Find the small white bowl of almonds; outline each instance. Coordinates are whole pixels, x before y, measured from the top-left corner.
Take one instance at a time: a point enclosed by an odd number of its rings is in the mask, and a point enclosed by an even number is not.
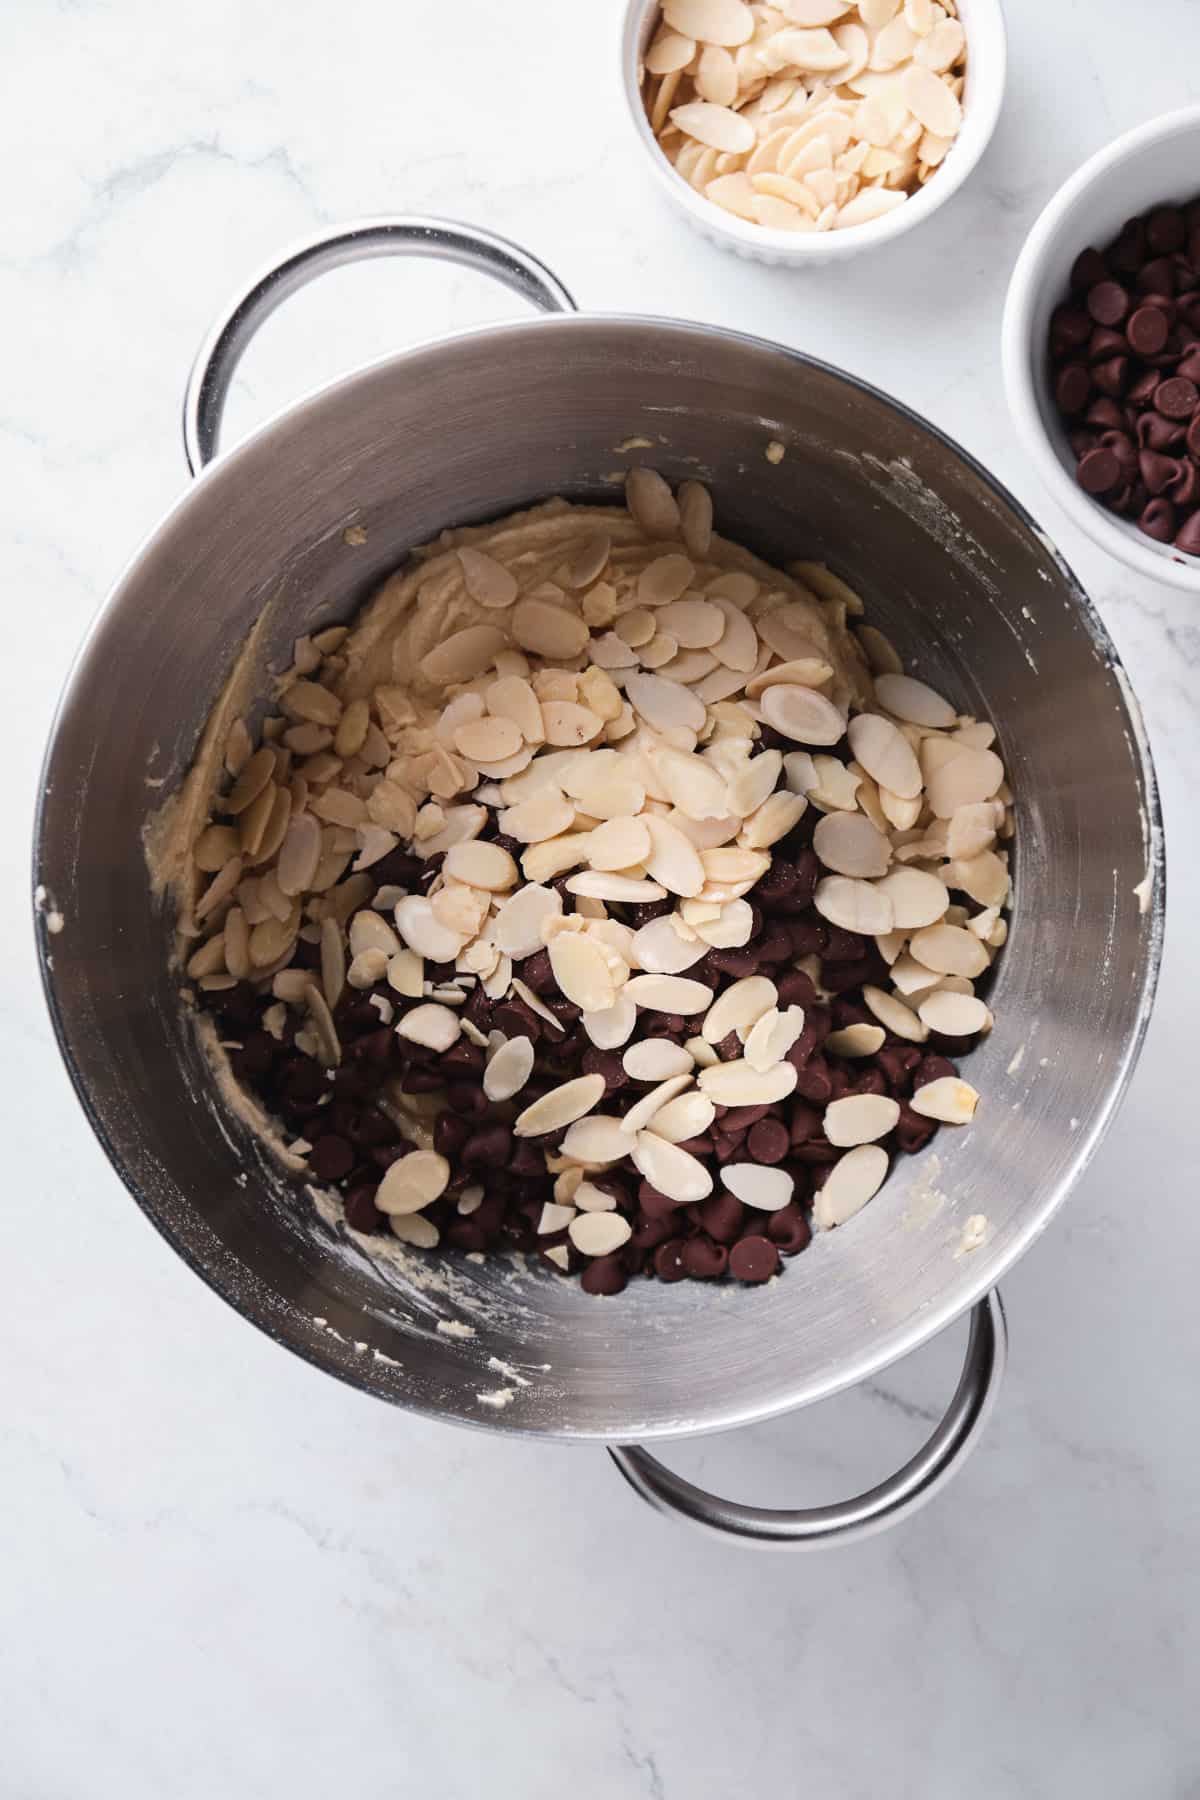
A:
[[[1004,88],[1007,40],[998,0],[673,0],[630,0],[622,50],[626,93],[636,129],[662,187],[707,238],[747,259],[789,266],[825,263],[885,243],[927,218],[962,184],[980,157],[996,124]]]

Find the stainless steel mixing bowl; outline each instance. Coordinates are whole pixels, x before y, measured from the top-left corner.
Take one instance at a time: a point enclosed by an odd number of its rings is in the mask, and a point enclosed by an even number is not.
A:
[[[312,241],[252,284],[211,335],[190,386],[185,433],[194,467],[209,459],[233,362],[264,313],[317,270],[365,253],[438,254],[490,270],[555,316],[474,331],[374,364],[294,406],[207,469],[135,558],[99,615],[68,684],[48,752],[34,857],[46,990],[63,1054],[93,1127],[133,1196],[177,1251],[243,1315],[311,1362],[376,1395],[442,1420],[618,1446],[731,1427],[816,1401],[875,1372],[976,1306],[966,1369],[950,1411],[928,1446],[898,1477],[843,1507],[782,1514],[711,1501],[632,1447],[616,1451],[627,1476],[655,1502],[750,1541],[807,1543],[863,1534],[927,1498],[976,1439],[1003,1363],[1003,1319],[991,1290],[1063,1201],[1110,1121],[1141,1044],[1157,968],[1163,911],[1158,804],[1142,724],[1110,641],[1079,585],[1034,522],[975,462],[917,416],[840,371],[742,334],[655,318],[573,316],[567,291],[531,257],[489,235],[433,221],[371,221]],[[852,581],[906,658],[965,709],[995,721],[1020,808],[1018,899],[993,998],[997,1026],[969,1064],[983,1101],[973,1128],[941,1132],[926,1155],[900,1160],[880,1196],[846,1227],[822,1237],[765,1289],[638,1283],[607,1301],[509,1261],[378,1264],[287,1183],[217,1096],[170,973],[171,917],[151,896],[142,846],[146,823],[186,772],[211,705],[250,626],[267,607],[262,691],[300,632],[347,617],[408,550],[452,523],[486,520],[550,494],[610,502],[632,461],[712,484],[720,530],[774,560],[821,556]],[[962,1227],[970,1214],[987,1215],[986,1242],[963,1254]],[[778,465],[763,455],[772,438],[787,448]],[[47,935],[50,908],[66,923]]]

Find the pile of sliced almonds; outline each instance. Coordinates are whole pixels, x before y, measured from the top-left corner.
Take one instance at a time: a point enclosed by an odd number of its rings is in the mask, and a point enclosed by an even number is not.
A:
[[[240,721],[225,745],[230,784],[193,847],[198,893],[182,929],[195,940],[186,973],[213,997],[243,982],[272,999],[264,1024],[334,1071],[342,1058],[334,1015],[349,990],[370,993],[382,1020],[408,1042],[442,1054],[463,1038],[487,1052],[483,1094],[520,1139],[554,1138],[545,1162],[557,1185],[542,1226],[588,1256],[612,1255],[631,1228],[589,1176],[627,1162],[659,1193],[683,1206],[713,1191],[713,1171],[682,1145],[705,1134],[721,1109],[776,1105],[794,1092],[804,1014],[759,973],[714,989],[687,973],[711,951],[745,947],[753,932],[752,894],[780,845],[812,809],[812,846],[824,870],[813,904],[829,925],[873,937],[890,972],[890,987],[864,986],[860,1000],[878,1024],[850,1024],[826,1042],[842,1058],[871,1057],[889,1036],[908,1044],[988,1032],[993,1018],[975,989],[1006,937],[1012,802],[991,726],[961,714],[928,685],[905,674],[889,641],[861,620],[860,598],[823,564],[797,563],[786,576],[713,537],[708,491],[689,481],[675,494],[656,472],[639,466],[627,477],[626,509],[571,510],[555,502],[531,519],[564,525],[561,554],[502,526],[431,556],[419,578],[435,608],[453,583],[473,600],[476,621],[431,644],[417,670],[417,696],[398,680],[349,696],[343,627],[300,640],[258,749]],[[624,1072],[644,1090],[621,1116],[604,1112],[605,1078],[585,1073],[522,1101],[536,1064],[529,1037],[480,1032],[463,1011],[477,983],[493,1002],[516,997],[558,1033],[563,1028],[520,971],[540,951],[593,1047],[621,1053]],[[844,1223],[883,1182],[897,1101],[855,1094],[825,1108],[827,1142],[845,1150],[816,1199],[817,1224]],[[405,1242],[433,1248],[438,1231],[421,1213],[444,1193],[452,1172],[399,1095],[406,1130],[421,1146],[389,1169],[376,1201]],[[748,1206],[770,1213],[793,1197],[788,1173],[739,1160],[719,1167],[720,1182]],[[955,1076],[919,1088],[913,1109],[943,1123],[968,1123],[979,1096]],[[371,868],[396,849],[441,862],[417,891],[378,884]],[[682,1042],[643,1034],[654,1014],[685,1020]],[[620,915],[649,901],[670,907],[638,927]],[[292,965],[301,941],[319,951],[319,973]],[[819,960],[798,959],[822,999]]]
[[[951,147],[961,125],[966,43],[953,0],[783,0],[774,5],[734,0],[663,0],[660,23],[644,54],[643,91],[647,113],[663,153],[690,185],[724,210],[763,227],[801,233],[846,229],[877,219],[897,207],[935,172]]]

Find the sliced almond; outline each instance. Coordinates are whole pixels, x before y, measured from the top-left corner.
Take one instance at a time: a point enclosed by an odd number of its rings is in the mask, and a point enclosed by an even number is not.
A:
[[[994,800],[961,805],[953,814],[948,823],[946,842],[946,852],[951,859],[968,860],[991,848],[995,841],[997,831],[1003,820],[1003,808]]]
[[[543,946],[544,926],[549,919],[561,916],[563,909],[562,897],[555,890],[534,883],[519,890],[500,907],[495,919],[495,940],[504,954],[519,960],[532,954]]]
[[[579,1211],[595,1213],[610,1212],[615,1211],[617,1203],[615,1197],[600,1186],[583,1177],[573,1191],[572,1203]],[[582,1173],[576,1169],[574,1173],[578,1176]]]
[[[328,727],[336,727],[342,715],[342,703],[330,690],[318,683],[299,679],[291,683],[280,696],[279,706],[287,717],[297,721],[306,721]]]
[[[878,885],[878,891],[886,895],[892,907],[893,928],[900,930],[914,930],[933,925],[942,918],[949,903],[949,894],[944,883],[935,876],[912,868],[893,869]]]
[[[910,1103],[914,1111],[944,1123],[955,1124],[968,1124],[973,1119],[980,1096],[971,1085],[957,1077],[942,1077],[915,1089]]]
[[[825,1052],[849,1058],[860,1058],[872,1056],[883,1047],[886,1034],[881,1026],[862,1023],[856,1023],[830,1033],[822,1047]]]
[[[631,1106],[621,1120],[623,1132],[631,1136],[648,1127],[658,1112],[692,1085],[693,1077],[691,1062],[689,1058],[689,1072],[670,1077],[658,1084]]]
[[[509,1100],[524,1087],[534,1067],[534,1049],[530,1039],[523,1035],[506,1040],[489,1059],[485,1068],[482,1084],[485,1096],[495,1104]]]
[[[501,832],[523,843],[536,843],[558,837],[569,831],[575,820],[575,806],[555,789],[547,788],[536,791],[530,798],[504,810],[497,816]]]
[[[662,608],[671,602],[676,602],[691,583],[695,570],[689,558],[679,552],[671,552],[657,558],[648,564],[639,574],[637,584],[637,597],[642,608]]]
[[[882,1185],[888,1171],[888,1155],[879,1145],[869,1144],[850,1149],[832,1168],[824,1184],[814,1197],[813,1218],[819,1229],[829,1229],[845,1224],[872,1199]]]
[[[242,857],[235,855],[227,861],[197,901],[193,909],[193,917],[199,924],[235,892],[241,879],[245,865]]]
[[[681,830],[667,819],[653,814],[645,814],[644,821],[650,840],[650,854],[644,859],[648,874],[668,892],[682,896],[693,896],[700,893],[706,878],[701,854]]]
[[[589,708],[569,701],[550,701],[542,703],[542,718],[546,742],[553,746],[566,747],[581,746],[591,742],[601,734],[605,722]]]
[[[963,976],[973,979],[983,974],[989,965],[987,949],[975,935],[963,927],[942,923],[915,932],[910,941],[910,950],[916,960],[938,974]]]
[[[389,1215],[402,1216],[418,1212],[440,1197],[449,1183],[451,1172],[450,1163],[438,1153],[427,1150],[415,1150],[397,1159],[385,1172],[375,1196],[376,1207]]]
[[[687,689],[667,679],[651,674],[638,673],[628,675],[625,685],[627,697],[635,709],[653,730],[663,732],[676,727],[683,727],[698,732],[702,730],[707,720],[703,703]]]
[[[672,109],[669,116],[675,126],[694,140],[720,152],[741,154],[753,149],[756,140],[753,124],[729,108],[698,99]]]
[[[689,1016],[708,1011],[713,992],[703,983],[680,976],[642,974],[632,977],[627,983],[623,991],[639,1008],[671,1014]]]
[[[396,926],[405,943],[419,955],[435,962],[449,962],[454,960],[463,947],[464,939],[462,935],[450,930],[438,921],[427,898],[414,895],[407,896],[398,902],[395,909]]]
[[[443,640],[423,658],[419,666],[421,676],[430,683],[443,687],[451,683],[472,680],[487,669],[507,642],[506,634],[496,627],[480,625],[468,627]]]
[[[589,638],[588,628],[581,615],[565,607],[528,597],[518,602],[513,611],[511,621],[513,637],[521,647],[535,654],[554,660],[568,660],[580,654],[587,646]]]
[[[501,846],[476,839],[450,847],[443,865],[445,874],[455,880],[489,892],[504,892],[516,885],[519,875],[515,859]]]
[[[1007,903],[1010,883],[1008,867],[1001,857],[990,850],[985,850],[974,857],[955,860],[945,866],[943,873],[948,884],[964,893],[984,907],[999,907]]]
[[[654,1135],[676,1145],[702,1135],[709,1130],[715,1119],[715,1105],[709,1098],[694,1087],[681,1092],[655,1112],[653,1120]]]
[[[616,1212],[582,1212],[573,1218],[567,1228],[569,1237],[577,1250],[586,1255],[597,1257],[611,1254],[628,1241],[631,1235],[631,1226],[625,1218]]]
[[[663,539],[677,536],[679,529],[679,510],[669,485],[656,470],[643,466],[630,469],[625,482],[625,499],[630,514],[646,535],[653,539]]]
[[[855,759],[881,787],[905,799],[920,795],[922,788],[921,770],[912,748],[893,723],[875,714],[863,713],[851,720],[846,732]]]
[[[468,594],[481,606],[491,609],[502,609],[511,606],[517,597],[518,583],[512,572],[486,553],[471,547],[461,547],[457,552]]]
[[[396,1027],[397,1036],[441,1053],[451,1048],[461,1034],[460,1020],[450,1006],[431,1002],[414,1008],[403,1016]]]
[[[863,1002],[884,1027],[895,1035],[911,1042],[918,1043],[924,1042],[929,1034],[928,1028],[911,1009],[895,996],[871,984],[865,984],[862,991]]]
[[[517,1137],[534,1137],[561,1130],[579,1120],[592,1111],[603,1096],[605,1089],[605,1078],[599,1074],[580,1076],[560,1085],[534,1102],[517,1116],[512,1128]]]
[[[946,990],[938,990],[928,995],[918,1007],[919,1016],[932,1032],[953,1037],[964,1037],[990,1030],[993,1016],[984,1002],[973,996]]]
[[[881,673],[876,678],[876,695],[881,705],[895,717],[916,725],[937,728],[953,727],[957,721],[957,711],[940,695],[925,683],[902,673]]]
[[[269,745],[265,745],[250,757],[243,767],[228,795],[219,803],[221,810],[235,818],[245,812],[262,793],[271,781],[277,767],[274,751]]]
[[[962,124],[962,108],[949,86],[932,69],[914,60],[900,74],[901,89],[906,106],[925,129],[941,137],[954,138]]]
[[[761,1071],[770,1069],[783,1060],[802,1034],[805,1018],[803,1009],[797,1006],[789,1006],[782,1012],[772,1008],[757,1019],[744,1038],[744,1059],[754,1068]]]
[[[650,837],[645,820],[628,816],[608,819],[588,834],[587,861],[593,870],[616,871],[643,863],[650,850]]]
[[[286,895],[298,895],[310,888],[322,851],[321,831],[317,820],[308,813],[302,813],[291,818],[279,851],[276,874],[280,888]]]
[[[581,933],[560,933],[550,940],[548,950],[552,968],[560,990],[565,997],[586,1012],[605,1011],[615,1001],[615,989],[603,950]]]
[[[223,825],[210,825],[203,830],[195,843],[192,854],[195,865],[202,873],[215,874],[233,857],[238,854],[239,844],[236,829]],[[319,828],[316,835],[319,854],[320,838]]]
[[[795,1189],[794,1178],[784,1169],[748,1162],[723,1164],[720,1171],[721,1183],[742,1203],[754,1209],[765,1212],[777,1212],[792,1201]]]
[[[711,546],[713,511],[711,495],[706,485],[696,481],[684,481],[678,489],[677,502],[683,539],[688,552],[693,559],[702,560],[708,556]]]
[[[404,1214],[394,1213],[389,1217],[389,1229],[396,1238],[417,1248],[428,1249],[436,1248],[440,1241],[440,1232],[436,1225],[421,1213]]]
[[[694,1067],[692,1058],[683,1046],[664,1038],[649,1038],[632,1045],[626,1050],[622,1059],[622,1066],[631,1079],[642,1082],[659,1083],[679,1075],[692,1075]]]
[[[626,1043],[634,1031],[637,1021],[637,1009],[635,1003],[621,990],[611,1006],[604,1011],[584,1014],[582,1022],[586,1034],[595,1046],[602,1049],[615,1049]]]
[[[893,929],[893,915],[890,901],[877,884],[850,877],[832,875],[821,879],[817,884],[814,895],[814,904],[818,912],[831,923],[849,931],[871,935],[885,933]]]
[[[630,1152],[628,1135],[621,1129],[621,1120],[603,1115],[581,1117],[568,1128],[562,1143],[562,1155],[585,1165],[602,1166],[623,1160]]]
[[[540,1236],[550,1235],[568,1228],[577,1215],[577,1209],[572,1205],[548,1202],[543,1204],[536,1227],[536,1233]]]
[[[748,42],[754,36],[755,22],[751,9],[740,0],[664,0],[663,15],[667,25],[684,36],[725,47],[735,47]]]
[[[523,735],[517,722],[505,717],[489,715],[458,726],[454,733],[454,748],[470,761],[480,765],[500,762],[513,756],[523,748]]]
[[[838,811],[828,813],[819,821],[813,833],[813,848],[822,863],[837,874],[863,879],[879,878],[886,875],[891,859],[891,843],[863,814]]]
[[[720,1043],[731,1031],[749,1030],[763,1015],[776,1008],[778,995],[774,982],[764,976],[754,975],[732,982],[708,1008],[700,1032],[705,1041],[714,1044]]]
[[[672,915],[667,915],[652,921],[638,930],[633,941],[634,954],[641,969],[650,974],[674,975],[681,974],[703,958],[709,948],[703,940],[687,940],[682,936]]]
[[[875,1142],[893,1130],[899,1120],[900,1107],[897,1101],[883,1095],[859,1094],[832,1101],[826,1106],[823,1118],[823,1129],[830,1143],[838,1147],[846,1147]]]
[[[723,611],[714,603],[694,597],[684,597],[661,607],[657,616],[659,629],[669,632],[683,649],[707,649],[715,646],[723,635],[726,621]]]
[[[788,683],[768,687],[759,701],[762,713],[767,722],[784,736],[798,743],[828,745],[837,743],[846,732],[846,721],[837,707],[822,694],[806,686]]]
[[[575,895],[596,900],[633,904],[645,904],[664,898],[667,891],[657,883],[640,877],[632,877],[616,872],[586,870],[568,879],[567,884],[568,891]]]
[[[607,529],[600,528],[584,539],[575,549],[563,577],[566,586],[572,589],[588,588],[599,579],[607,566],[611,552],[611,535]]]
[[[756,1069],[744,1059],[734,1059],[701,1069],[697,1078],[701,1089],[715,1104],[733,1106],[771,1104],[788,1096],[795,1088],[798,1076],[796,1068],[789,1062],[782,1062],[765,1071]]]
[[[791,832],[807,810],[808,802],[804,796],[782,791],[771,795],[744,824],[739,841],[745,847],[752,849],[765,849],[778,842]]]
[[[680,1205],[694,1203],[707,1197],[713,1190],[712,1178],[704,1164],[677,1145],[646,1130],[638,1133],[634,1140],[631,1154],[636,1168],[646,1181],[659,1192]]]
[[[696,820],[721,818],[729,813],[731,802],[726,783],[719,770],[701,757],[666,746],[654,750],[651,758],[653,769],[672,804],[689,817]]]

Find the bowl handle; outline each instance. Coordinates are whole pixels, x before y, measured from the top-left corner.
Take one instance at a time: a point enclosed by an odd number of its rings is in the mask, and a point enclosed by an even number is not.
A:
[[[678,1476],[637,1445],[613,1447],[609,1452],[624,1478],[644,1500],[661,1511],[678,1514],[693,1525],[724,1540],[764,1548],[809,1549],[860,1540],[901,1521],[929,1500],[955,1473],[977,1442],[995,1399],[1003,1375],[1007,1346],[1007,1328],[999,1293],[994,1289],[973,1308],[963,1371],[947,1412],[923,1447],[892,1477],[850,1500],[826,1506],[795,1510],[766,1509],[721,1499]]]
[[[189,468],[195,476],[216,456],[222,412],[236,366],[257,329],[286,298],[320,274],[332,268],[378,256],[407,255],[449,261],[488,274],[544,312],[575,312],[573,296],[539,260],[507,239],[470,225],[431,217],[399,216],[365,219],[323,231],[299,243],[254,278],[233,300],[214,324],[199,351],[188,380],[183,411],[184,444]]]

